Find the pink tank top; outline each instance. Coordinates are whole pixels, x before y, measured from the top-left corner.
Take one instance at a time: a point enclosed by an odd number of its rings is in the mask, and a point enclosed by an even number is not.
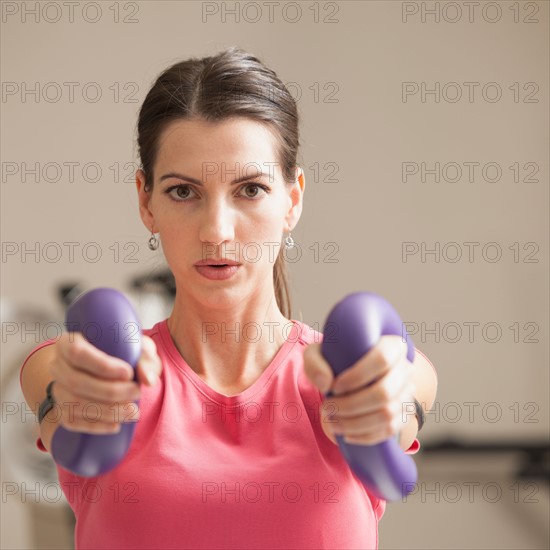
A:
[[[154,387],[141,386],[140,417],[129,452],[117,467],[101,477],[81,478],[56,465],[61,488],[76,517],[75,549],[286,549],[376,549],[378,545],[378,524],[387,504],[367,491],[352,472],[339,449],[323,432],[318,411],[323,398],[319,390],[309,382],[303,371],[303,350],[309,343],[322,341],[323,334],[297,320],[288,325],[287,338],[270,364],[252,386],[237,395],[227,397],[208,386],[190,367],[176,349],[165,320],[142,332],[154,340],[163,365],[161,378]],[[406,453],[413,454],[419,451],[420,442],[416,439]],[[54,340],[47,340],[31,351],[20,369],[33,353]],[[47,453],[39,438],[37,447]]]

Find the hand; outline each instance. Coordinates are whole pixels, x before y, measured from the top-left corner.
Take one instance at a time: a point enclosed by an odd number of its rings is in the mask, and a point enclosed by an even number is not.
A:
[[[306,375],[311,381],[325,395],[330,389],[334,395],[326,398],[321,405],[321,420],[332,433],[343,435],[345,441],[357,444],[376,445],[399,433],[405,426],[416,388],[412,379],[412,364],[407,358],[407,345],[400,336],[387,335],[381,337],[377,345],[355,363],[335,378],[330,366],[321,353],[321,344],[309,344],[304,351],[304,367]]]
[[[71,431],[101,434],[120,432],[122,422],[138,421],[139,409],[134,401],[139,399],[141,393],[139,382],[151,386],[155,384],[162,369],[154,341],[149,337],[142,335],[142,353],[136,367],[138,382],[133,381],[134,371],[131,365],[119,358],[108,355],[91,344],[79,333],[64,333],[55,344],[55,353],[50,365],[50,370],[55,382],[52,388],[52,394],[60,411],[60,425]]]

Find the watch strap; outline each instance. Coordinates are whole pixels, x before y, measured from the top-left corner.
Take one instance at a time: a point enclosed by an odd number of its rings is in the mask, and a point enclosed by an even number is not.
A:
[[[38,422],[41,423],[47,413],[54,407],[56,403],[53,397],[52,392],[52,387],[54,383],[53,380],[46,386],[46,396],[40,405],[38,411]]]
[[[415,413],[417,418],[418,424],[418,430],[419,432],[422,428],[425,422],[425,413],[421,405],[418,401],[418,400],[414,399],[415,406],[416,410]]]

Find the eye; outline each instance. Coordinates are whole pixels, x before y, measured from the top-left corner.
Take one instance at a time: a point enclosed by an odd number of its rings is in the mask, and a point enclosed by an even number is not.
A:
[[[259,183],[253,182],[255,183],[250,183],[243,186],[241,189],[259,188],[263,190],[265,194],[266,194],[270,193],[270,189],[266,186]],[[248,198],[252,200],[257,200],[256,197],[259,197],[258,193],[255,193],[251,198],[248,194],[247,197]]]
[[[182,202],[187,200],[189,196],[187,191],[193,191],[190,185],[178,184],[180,185],[174,185],[167,188],[165,192],[167,194],[174,200],[177,202]],[[175,190],[177,194],[171,194]]]
[[[179,184],[168,187],[165,191],[175,202],[188,202],[190,199],[189,191],[195,193],[191,186],[187,184]],[[266,194],[271,192],[270,188],[262,184],[255,182],[241,186],[241,190],[246,189],[255,189],[259,188]],[[245,198],[252,200],[258,200],[261,195],[257,192],[252,195],[246,193]],[[174,190],[176,194],[172,194]]]

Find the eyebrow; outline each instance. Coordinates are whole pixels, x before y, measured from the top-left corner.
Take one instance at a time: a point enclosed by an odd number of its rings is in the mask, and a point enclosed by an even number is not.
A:
[[[166,179],[170,178],[174,178],[181,179],[200,186],[204,185],[201,181],[191,177],[175,172],[170,172],[160,177],[160,182]],[[244,176],[235,180],[230,183],[233,185],[256,178],[267,177],[270,175],[262,172],[257,174],[253,175]]]

